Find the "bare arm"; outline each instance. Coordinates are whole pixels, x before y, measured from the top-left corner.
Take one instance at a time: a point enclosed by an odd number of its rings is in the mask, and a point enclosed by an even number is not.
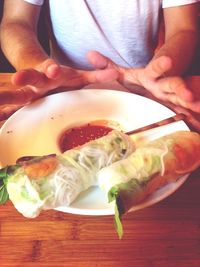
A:
[[[37,25],[40,12],[40,7],[35,5],[29,4],[21,0],[5,0],[4,3],[4,12],[1,25],[1,43],[2,49],[4,53],[13,66],[18,70],[20,69],[31,68],[41,63],[49,57],[44,51],[38,41],[37,36]]]
[[[165,33],[165,42],[163,46],[158,50],[154,58],[157,58],[161,56],[169,56],[172,61],[172,65],[171,69],[166,74],[173,75],[178,75],[182,74],[187,70],[190,65],[194,55],[198,41],[198,25],[197,21],[198,15],[198,4],[191,4],[177,7],[165,8],[164,11]]]

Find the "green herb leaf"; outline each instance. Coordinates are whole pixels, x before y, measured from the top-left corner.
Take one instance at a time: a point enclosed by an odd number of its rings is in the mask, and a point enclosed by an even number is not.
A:
[[[122,214],[120,206],[119,197],[119,190],[118,186],[114,186],[109,190],[108,195],[109,202],[115,201],[115,213],[114,218],[115,228],[118,235],[119,239],[121,239],[123,235],[123,226],[121,220],[121,216]]]
[[[0,204],[5,204],[9,198],[9,197],[5,184],[3,184],[0,188]]]
[[[123,235],[123,226],[121,221],[121,217],[119,212],[117,204],[115,202],[115,217],[114,215],[115,226],[119,239],[121,239]]]
[[[0,169],[0,181],[7,177],[7,171],[8,167],[3,167],[5,168]]]
[[[6,203],[6,202],[9,198],[9,197],[6,187],[7,170],[8,168],[6,167],[2,169],[0,169],[0,204],[2,204]]]
[[[8,177],[14,173],[20,166],[19,164],[15,164],[17,165],[13,165],[5,167],[1,169],[0,170],[0,205],[6,203],[6,202],[9,198],[9,195],[7,191],[7,181]]]
[[[118,187],[116,186],[114,186],[109,190],[108,195],[108,201],[109,203],[115,200],[116,200],[116,199],[118,195]]]

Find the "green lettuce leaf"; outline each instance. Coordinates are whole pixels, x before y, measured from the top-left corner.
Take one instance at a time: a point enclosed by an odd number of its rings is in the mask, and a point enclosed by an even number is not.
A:
[[[114,218],[115,228],[120,239],[122,238],[123,234],[122,215],[126,213],[132,205],[133,202],[136,201],[138,196],[146,185],[146,178],[147,177],[143,178],[143,181],[139,181],[139,180],[134,178],[125,183],[121,183],[112,187],[109,191],[108,194],[108,198],[109,202],[115,201],[115,213]]]
[[[0,170],[0,204],[5,204],[9,199],[9,195],[7,191],[6,185],[8,177],[20,166],[16,165],[13,165],[15,166],[8,166],[1,169]]]
[[[118,188],[119,187],[115,186],[113,187],[112,187],[110,191],[108,193],[108,198],[109,202],[115,201],[115,209],[114,222],[116,231],[118,235],[119,239],[121,239],[123,235],[123,227],[121,219],[122,212],[123,213],[117,200],[118,200],[118,195],[119,193]]]
[[[0,204],[5,204],[9,198],[9,197],[6,187],[6,181],[5,183],[7,176],[7,167],[4,167],[6,168],[0,169]]]

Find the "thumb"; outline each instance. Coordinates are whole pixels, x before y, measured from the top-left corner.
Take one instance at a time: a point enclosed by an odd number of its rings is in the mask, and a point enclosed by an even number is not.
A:
[[[172,61],[170,57],[164,56],[162,56],[155,59],[152,59],[149,64],[145,67],[145,75],[150,79],[157,79],[164,76],[166,72],[170,70],[172,66]]]
[[[37,70],[44,73],[46,76],[47,77],[51,79],[57,79],[60,74],[61,70],[60,65],[56,63],[56,61],[50,58],[46,60],[36,67]]]
[[[98,69],[115,68],[116,66],[116,64],[108,58],[100,53],[96,51],[89,51],[86,56],[87,56],[87,60],[90,61],[88,62],[94,66],[94,68]]]

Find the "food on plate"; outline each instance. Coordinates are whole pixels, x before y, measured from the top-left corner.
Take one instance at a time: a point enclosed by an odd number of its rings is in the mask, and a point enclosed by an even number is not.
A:
[[[180,131],[165,136],[150,142],[139,147],[128,157],[100,170],[98,174],[98,183],[100,187],[108,196],[109,202],[115,201],[115,222],[119,236],[122,236],[123,231],[121,221],[120,219],[122,215],[130,210],[135,205],[143,201],[143,200],[157,189],[171,182],[175,182],[180,177],[194,170],[200,166],[200,135],[197,133],[186,131]]]
[[[26,161],[18,161],[17,165],[5,167],[0,173],[0,203],[6,202],[8,198],[12,201],[16,209],[26,217],[34,218],[43,210],[56,208],[60,206],[67,206],[75,200],[79,194],[81,192],[97,184],[97,179],[96,174],[100,169],[124,158],[131,154],[135,150],[134,143],[130,137],[123,133],[115,130],[114,130],[105,136],[87,143],[85,145],[69,150],[62,154],[58,155],[51,155],[36,157]]]
[[[135,143],[131,137],[117,130],[113,130],[107,135],[59,155],[54,154],[45,156],[40,156],[18,161],[16,165],[8,166],[0,170],[0,204],[4,203],[10,198],[17,210],[26,217],[33,218],[39,215],[42,210],[53,209],[63,206],[68,206],[76,199],[79,193],[87,189],[92,186],[97,185],[107,194],[109,202],[115,201],[115,222],[117,231],[120,239],[123,233],[121,218],[123,214],[131,210],[132,207],[143,201],[156,190],[170,182],[175,182],[182,176],[194,170],[200,166],[200,134],[188,131],[181,131],[169,134],[153,141],[143,143],[135,147]]]

